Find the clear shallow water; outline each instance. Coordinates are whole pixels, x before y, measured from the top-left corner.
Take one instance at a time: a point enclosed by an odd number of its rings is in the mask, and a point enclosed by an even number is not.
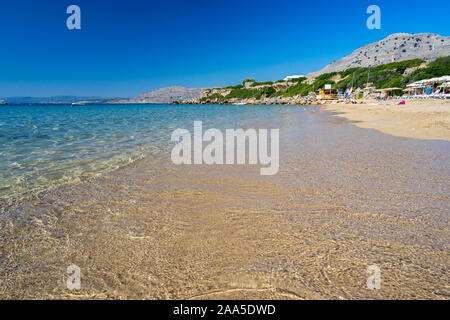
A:
[[[44,106],[18,106],[0,107],[0,200],[4,202],[21,195],[70,182],[111,170],[145,156],[158,157],[167,153],[172,145],[170,138],[172,132],[177,128],[185,128],[192,131],[193,120],[202,120],[204,126],[219,128],[245,128],[247,123],[255,124],[260,120],[269,118],[279,111],[280,107],[260,106],[256,107],[214,106],[135,105],[93,105],[76,107],[48,105]]]
[[[293,293],[291,297],[323,299],[444,299],[449,296],[448,258],[450,202],[450,143],[446,141],[426,141],[389,136],[376,131],[358,128],[313,107],[281,106],[277,107],[151,106],[93,106],[77,109],[70,121],[47,121],[48,128],[54,128],[55,123],[65,123],[66,130],[79,133],[78,143],[83,155],[92,161],[91,173],[101,162],[108,168],[114,168],[113,155],[128,155],[134,152],[143,159],[95,178],[73,184],[66,184],[10,206],[0,206],[0,294],[4,298],[73,298],[73,293],[66,290],[67,265],[75,264],[81,268],[84,280],[78,298],[190,299],[194,297],[275,299],[287,297],[276,293]],[[193,120],[204,120],[204,128],[280,128],[280,173],[274,176],[260,176],[259,166],[173,166],[170,161],[170,134],[177,126],[192,130]],[[382,290],[366,290],[367,266],[377,264],[382,270]],[[80,151],[67,146],[67,160],[78,160]],[[53,119],[61,119],[72,110],[54,109]],[[70,162],[67,168],[85,170],[78,162]],[[41,186],[58,185],[60,181],[54,180]],[[76,121],[80,123],[76,130],[70,129]],[[257,288],[257,292],[250,293],[248,288]],[[20,136],[20,130],[9,130]],[[62,170],[68,177],[71,170]]]

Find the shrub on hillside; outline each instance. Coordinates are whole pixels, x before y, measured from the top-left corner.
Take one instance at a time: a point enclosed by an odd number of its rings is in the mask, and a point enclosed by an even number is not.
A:
[[[424,68],[416,70],[402,80],[402,84],[406,84],[425,79],[431,79],[429,78],[439,77],[447,75],[450,75],[450,56],[439,58],[432,62],[428,64],[428,66]]]

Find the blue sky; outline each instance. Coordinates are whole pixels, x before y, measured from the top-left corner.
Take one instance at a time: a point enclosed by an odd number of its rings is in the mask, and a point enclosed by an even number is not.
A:
[[[79,95],[88,96],[119,97],[136,96],[142,92],[173,85],[196,87],[219,86],[240,83],[245,77],[253,77],[260,81],[280,79],[287,75],[308,73],[320,69],[330,62],[350,53],[357,48],[397,32],[417,33],[430,32],[448,36],[450,29],[448,6],[439,7],[439,2],[409,1],[303,1],[299,0],[253,1],[192,0],[188,1],[160,0],[107,0],[1,0],[0,8],[0,97],[23,96]],[[67,6],[75,4],[81,8],[81,30],[68,30],[66,26]],[[368,30],[366,9],[371,3],[381,7],[381,30]]]

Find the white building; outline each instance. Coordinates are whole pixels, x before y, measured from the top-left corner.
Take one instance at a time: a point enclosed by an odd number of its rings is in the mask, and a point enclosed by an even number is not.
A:
[[[292,76],[288,76],[282,80],[287,81],[300,78],[305,77],[304,75],[290,75]]]

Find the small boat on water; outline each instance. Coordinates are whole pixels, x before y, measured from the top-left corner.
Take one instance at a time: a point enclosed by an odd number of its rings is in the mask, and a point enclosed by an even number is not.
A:
[[[82,102],[73,102],[71,105],[71,107],[80,106],[86,105]]]

